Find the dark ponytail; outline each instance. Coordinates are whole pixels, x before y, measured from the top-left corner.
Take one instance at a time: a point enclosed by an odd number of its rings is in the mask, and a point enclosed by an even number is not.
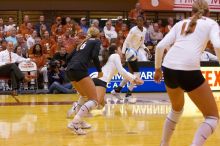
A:
[[[107,62],[109,58],[112,54],[114,54],[117,49],[117,46],[116,45],[112,45],[107,49],[105,49],[102,53],[102,66],[104,66]]]

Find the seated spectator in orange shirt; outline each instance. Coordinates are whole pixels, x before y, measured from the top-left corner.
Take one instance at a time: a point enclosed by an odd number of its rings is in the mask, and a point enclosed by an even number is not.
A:
[[[45,31],[43,37],[42,35],[42,39],[40,43],[42,46],[44,55],[45,54],[47,54],[47,50],[51,50],[49,49],[56,43],[53,37],[51,37],[48,31]]]
[[[115,27],[115,29],[117,33],[121,30],[123,23],[123,17],[122,16],[118,16],[117,19]]]
[[[45,55],[43,53],[42,46],[40,44],[36,44],[35,46],[34,44],[32,55],[29,57],[36,63],[38,70],[38,72],[43,75],[44,87],[44,89],[47,89],[48,88],[47,83],[48,85],[48,80],[47,69],[46,64],[47,60]],[[36,74],[32,73],[30,74],[34,75]]]
[[[123,32],[124,37],[128,37],[127,36],[129,32],[127,25],[128,24],[123,23],[121,28],[122,34]]]
[[[70,29],[71,30],[73,25],[73,21],[70,17],[66,17],[65,21],[64,30],[65,33],[66,29]]]
[[[105,36],[104,32],[101,32],[100,34],[100,38],[102,47],[107,49],[109,46],[110,42]]]
[[[0,17],[0,39],[3,39],[6,35],[5,31],[5,27],[4,22],[2,17]]]
[[[116,43],[117,47],[123,48],[122,47],[126,37],[124,35],[122,31],[119,31],[118,33],[118,37]]]
[[[165,32],[165,26],[164,28],[163,23],[161,19],[160,18],[157,22],[159,27],[159,30],[164,36]]]
[[[137,17],[142,14],[143,10],[141,8],[140,3],[136,3],[135,8],[130,11],[129,14],[128,18],[131,24],[130,23],[131,27],[130,28],[134,26],[136,22]]]
[[[171,17],[170,17],[167,19],[168,25],[166,25],[165,30],[165,35],[168,33],[173,26],[174,24],[174,19]]]
[[[24,37],[25,35],[25,34],[29,32],[27,27],[28,23],[30,23],[29,20],[29,16],[27,15],[25,15],[23,21],[23,22],[19,27],[18,33],[23,35]],[[30,25],[30,24],[29,24],[29,25]]]
[[[75,40],[71,35],[71,30],[69,29],[67,29],[65,33],[62,35],[62,39],[63,45],[65,48],[69,48],[67,49],[68,51],[69,54],[72,50],[68,50],[71,49],[72,49],[75,44]]]
[[[20,34],[22,34],[27,40],[29,36],[32,35],[32,34],[34,30],[32,24],[29,22],[28,21],[26,28],[27,29],[23,29]]]
[[[49,51],[49,55],[50,57],[54,56],[54,54],[60,51],[62,46],[63,46],[63,41],[62,36],[58,36],[55,44],[51,47]]]
[[[72,32],[72,36],[76,36],[80,33],[83,32],[83,31],[79,25],[78,23],[73,20]]]
[[[56,19],[55,25],[54,23],[51,28],[51,32],[52,36],[56,36],[56,32],[58,28],[59,24],[60,26],[62,21],[61,17],[58,16]]]
[[[55,36],[52,37],[55,37],[61,36],[65,33],[64,30],[66,29],[63,29],[63,25],[59,25],[57,28],[57,30],[55,32]]]

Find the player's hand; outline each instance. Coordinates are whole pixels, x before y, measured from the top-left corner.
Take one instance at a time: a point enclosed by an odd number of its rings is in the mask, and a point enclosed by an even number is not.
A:
[[[103,72],[98,72],[98,78],[104,77],[103,76]]]
[[[139,78],[141,77],[136,77],[134,81],[134,84],[139,85],[145,84],[143,83],[145,82],[141,79]]]
[[[160,83],[163,76],[161,69],[160,67],[159,69],[155,69],[154,80],[156,83]]]

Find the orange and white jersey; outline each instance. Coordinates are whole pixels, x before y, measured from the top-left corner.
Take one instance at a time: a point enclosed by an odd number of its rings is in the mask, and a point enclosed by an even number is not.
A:
[[[160,68],[161,66],[163,53],[165,48],[170,48],[165,57],[163,62],[163,66],[164,66],[171,69],[178,70],[199,70],[200,68],[200,58],[209,40],[211,41],[214,47],[219,60],[220,60],[220,29],[216,21],[206,17],[202,17],[201,19],[198,19],[194,29],[192,33],[185,35],[185,32],[187,29],[191,20],[189,19],[183,20],[177,23],[165,37],[159,43],[156,48],[156,51],[155,68]]]

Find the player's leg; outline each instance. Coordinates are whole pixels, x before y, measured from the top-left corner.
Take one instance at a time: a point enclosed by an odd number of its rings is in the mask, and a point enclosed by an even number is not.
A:
[[[188,92],[188,94],[191,99],[196,105],[202,113],[205,119],[205,120],[200,126],[195,134],[192,144],[192,146],[202,146],[210,135],[213,134],[213,133],[217,126],[219,119],[219,115],[216,103],[214,97],[210,88],[207,82],[205,81],[203,84],[194,90],[190,92]]]

